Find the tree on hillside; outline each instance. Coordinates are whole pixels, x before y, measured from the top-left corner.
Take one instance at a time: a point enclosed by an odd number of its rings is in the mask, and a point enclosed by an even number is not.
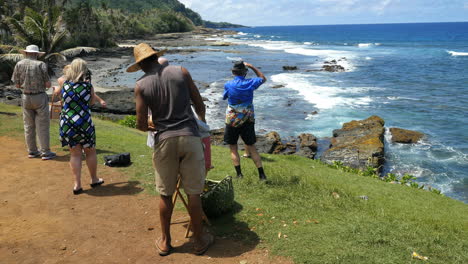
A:
[[[60,59],[65,61],[67,56],[75,56],[83,52],[91,52],[97,49],[89,47],[77,47],[69,49],[61,50],[69,34],[59,9],[55,7],[48,8],[48,12],[42,14],[26,6],[23,19],[18,19],[13,16],[3,18],[9,29],[12,32],[17,46],[7,46],[3,45],[3,50],[10,48],[10,51],[0,56],[1,60],[12,62],[16,62],[22,59],[23,55],[17,52],[27,45],[34,44],[40,47],[46,54],[43,60],[49,63]]]

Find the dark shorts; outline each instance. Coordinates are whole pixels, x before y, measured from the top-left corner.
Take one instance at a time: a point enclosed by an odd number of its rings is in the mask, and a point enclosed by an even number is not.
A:
[[[255,123],[251,122],[247,122],[245,123],[239,127],[233,127],[229,125],[226,125],[225,129],[224,138],[224,142],[230,145],[234,145],[237,144],[240,135],[242,139],[246,145],[252,145],[256,143],[255,127]]]

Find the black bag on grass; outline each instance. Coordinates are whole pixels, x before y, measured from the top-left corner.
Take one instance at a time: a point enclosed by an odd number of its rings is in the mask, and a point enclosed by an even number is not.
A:
[[[131,160],[130,153],[126,152],[127,153],[120,153],[120,154],[104,156],[105,164],[106,165],[112,167],[123,167],[128,166],[131,164]]]

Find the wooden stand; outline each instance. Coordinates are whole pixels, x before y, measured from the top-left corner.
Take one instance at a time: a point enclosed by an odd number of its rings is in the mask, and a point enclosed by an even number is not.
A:
[[[180,175],[177,180],[176,188],[175,192],[172,197],[172,202],[174,206],[177,200],[177,197],[180,197],[180,199],[189,213],[188,204],[180,191],[180,186],[181,182]],[[203,210],[202,208],[202,221],[204,221],[207,225],[211,225]],[[189,235],[191,228],[191,223],[192,225],[191,218],[190,219],[189,224],[188,224],[185,236],[187,239],[189,236]]]

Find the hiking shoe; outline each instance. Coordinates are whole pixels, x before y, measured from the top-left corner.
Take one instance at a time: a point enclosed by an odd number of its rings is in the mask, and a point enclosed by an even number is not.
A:
[[[44,154],[41,155],[43,161],[44,160],[48,160],[52,159],[56,157],[56,153],[52,152],[48,152],[50,153]]]
[[[28,158],[36,158],[42,155],[41,154],[39,151],[34,151],[36,152],[29,152],[28,154]]]

